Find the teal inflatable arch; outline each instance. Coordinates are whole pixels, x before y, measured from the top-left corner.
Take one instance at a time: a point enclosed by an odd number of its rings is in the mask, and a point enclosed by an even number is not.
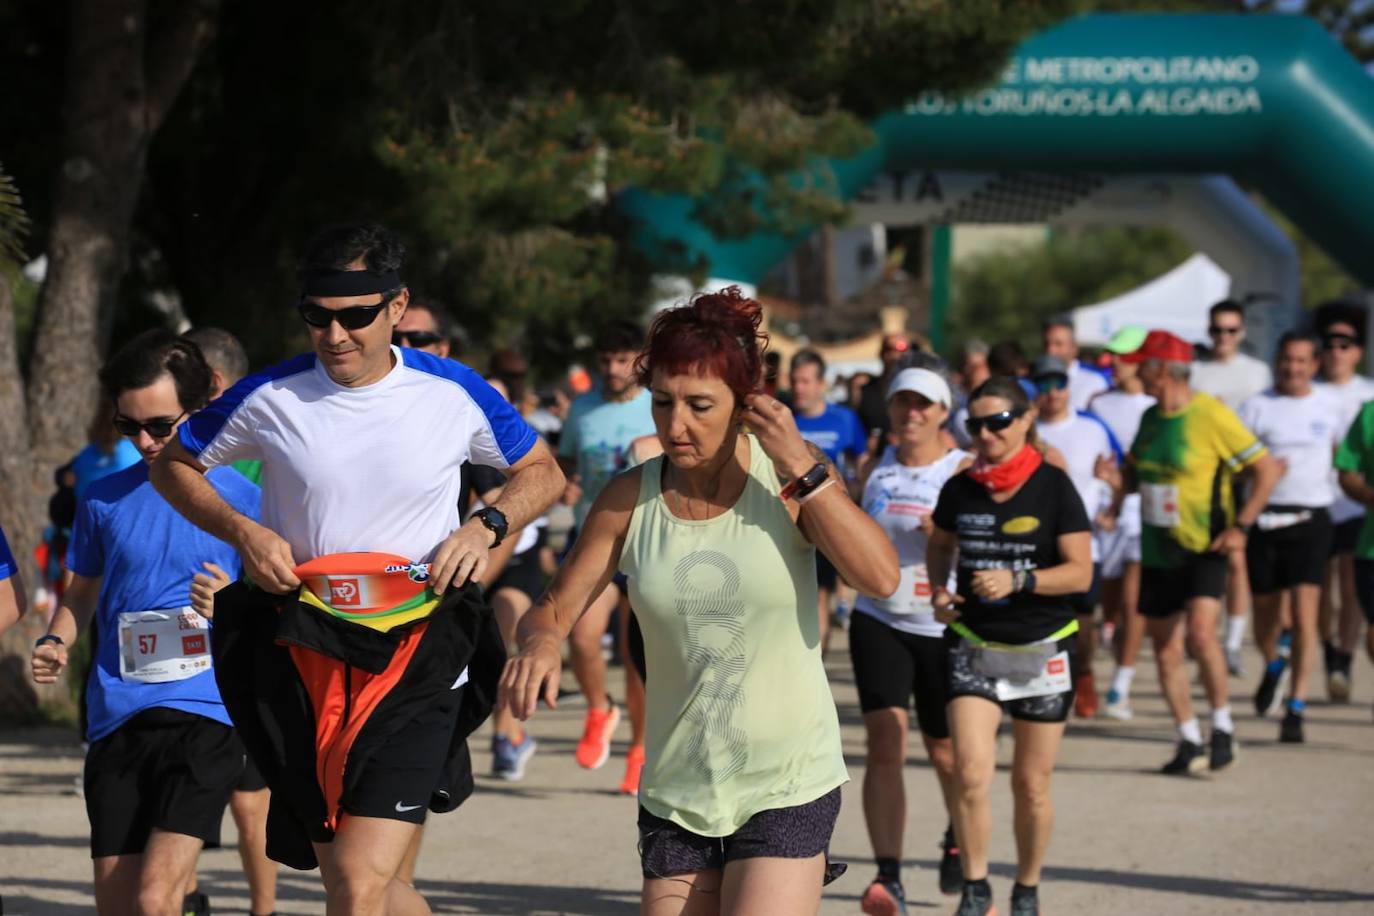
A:
[[[1018,48],[998,85],[961,99],[924,95],[874,121],[875,145],[853,159],[821,163],[815,172],[845,200],[856,197],[881,173],[929,169],[976,171],[1021,170],[1054,173],[1228,175],[1259,191],[1363,284],[1374,282],[1374,80],[1311,18],[1285,15],[1189,15],[1099,14],[1075,18],[1030,39]],[[715,279],[755,283],[790,252],[799,240],[773,234],[721,240],[692,218],[693,199],[631,189],[619,195],[618,206],[635,221],[635,243],[666,266],[695,260]]]

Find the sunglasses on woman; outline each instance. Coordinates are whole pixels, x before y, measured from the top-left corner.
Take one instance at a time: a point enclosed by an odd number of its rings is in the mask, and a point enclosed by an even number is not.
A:
[[[1334,334],[1323,337],[1323,347],[1328,350],[1340,350],[1353,349],[1358,345],[1356,339],[1347,335]]]
[[[156,418],[143,422],[137,421],[119,414],[114,415],[113,424],[118,432],[125,437],[132,438],[136,437],[140,431],[146,431],[151,438],[158,439],[164,439],[170,436],[177,423],[188,412],[184,411],[175,418]]]
[[[991,432],[997,433],[1005,430],[1026,412],[1023,408],[1015,408],[980,417],[968,416],[965,421],[965,427],[970,436],[977,437],[984,427]]]
[[[371,325],[379,314],[400,291],[396,290],[382,294],[382,300],[375,305],[355,306],[338,309],[329,309],[304,299],[299,302],[297,308],[303,320],[312,327],[320,329],[327,329],[333,321],[338,321],[341,327],[347,330],[358,330]]]

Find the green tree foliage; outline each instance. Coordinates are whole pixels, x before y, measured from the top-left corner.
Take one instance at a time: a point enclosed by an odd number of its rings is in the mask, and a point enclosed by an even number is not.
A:
[[[323,222],[368,215],[395,225],[413,250],[408,278],[417,289],[447,304],[478,339],[524,339],[542,363],[554,367],[572,355],[572,343],[607,315],[637,313],[646,302],[649,266],[623,243],[627,233],[611,205],[618,190],[633,185],[696,195],[706,224],[726,234],[795,229],[844,216],[820,160],[855,153],[869,141],[867,119],[925,89],[959,91],[993,80],[1017,42],[1078,8],[1075,0],[760,0],[745,4],[704,4],[679,0],[462,3],[422,0],[402,4],[311,0],[298,4],[225,3],[215,37],[150,151],[148,179],[135,226],[135,266],[155,251],[194,321],[222,325],[243,336],[257,362],[278,357],[303,343],[289,306],[295,294],[294,262],[302,239]],[[0,49],[33,63],[0,102],[0,113],[41,132],[23,145],[25,174],[41,186],[53,164],[40,134],[50,126],[33,112],[51,98],[61,62],[62,7],[0,0]],[[125,294],[132,302],[155,277],[133,270]]]
[[[1041,324],[1046,318],[1120,294],[1173,268],[1192,254],[1191,248],[1169,229],[1110,226],[1072,231],[1056,231],[1045,244],[973,256],[955,269],[949,341],[956,346],[975,336],[989,342],[1015,338],[1031,353],[1038,352]]]

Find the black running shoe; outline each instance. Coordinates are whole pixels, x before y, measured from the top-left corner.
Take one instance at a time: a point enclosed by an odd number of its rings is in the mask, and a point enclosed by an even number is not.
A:
[[[1281,723],[1279,737],[1281,743],[1304,743],[1303,716],[1290,710],[1285,715]]]
[[[961,899],[955,912],[954,916],[996,916],[996,911],[990,891],[987,887],[986,881],[975,883],[964,883]]]
[[[955,895],[960,893],[964,884],[960,851],[951,827],[946,833],[941,843],[942,855],[939,865],[939,887],[942,894],[949,895]]]
[[[1011,916],[1039,916],[1039,909],[1037,888],[1025,888],[1019,885],[1013,888],[1010,912]]]
[[[1274,711],[1279,698],[1279,691],[1286,669],[1286,664],[1276,672],[1266,667],[1264,674],[1254,696],[1254,704],[1257,715],[1262,718]]]
[[[208,897],[205,893],[198,891],[185,895],[182,910],[186,916],[210,916],[212,911]]]
[[[1185,740],[1180,740],[1177,747],[1175,756],[1161,768],[1161,773],[1165,775],[1180,776],[1188,776],[1202,772],[1207,766],[1206,753],[1201,745]]]
[[[1236,744],[1233,734],[1214,728],[1211,735],[1210,744],[1210,758],[1208,764],[1209,769],[1214,772],[1223,770],[1231,766],[1236,760]]]

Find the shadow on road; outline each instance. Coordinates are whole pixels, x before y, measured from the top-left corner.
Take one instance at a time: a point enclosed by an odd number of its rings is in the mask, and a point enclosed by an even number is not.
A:
[[[639,912],[639,894],[637,890],[608,890],[579,887],[545,885],[431,881],[419,880],[416,887],[432,906],[439,908],[462,907],[458,912],[467,911],[495,916],[525,916],[536,913],[554,913],[572,916],[630,916]]]

